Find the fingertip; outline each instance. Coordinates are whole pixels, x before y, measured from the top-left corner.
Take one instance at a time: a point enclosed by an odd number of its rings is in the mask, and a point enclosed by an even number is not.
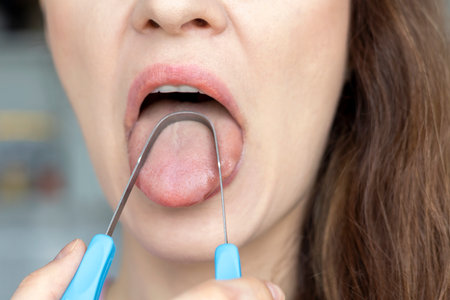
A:
[[[78,238],[73,240],[69,243],[61,250],[60,251],[54,259],[54,261],[56,261],[64,258],[72,254],[83,254],[86,250],[86,246],[84,242],[80,239]]]
[[[74,245],[73,252],[80,252],[84,253],[85,252],[87,247],[85,243],[80,239],[78,238],[73,241],[75,243]]]
[[[265,281],[265,283],[272,296],[274,300],[283,300],[285,299],[285,295],[281,288],[277,285],[271,282],[267,281]]]
[[[81,260],[86,250],[86,246],[83,241],[79,239],[75,239],[66,245],[52,261],[43,267],[29,274],[20,284],[13,296],[12,299],[18,300],[25,299],[60,299],[75,273]]]

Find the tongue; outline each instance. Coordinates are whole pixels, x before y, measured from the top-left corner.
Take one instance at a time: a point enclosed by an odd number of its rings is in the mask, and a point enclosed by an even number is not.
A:
[[[219,188],[219,179],[217,167],[217,160],[212,135],[209,129],[200,123],[191,121],[182,121],[168,126],[160,135],[154,145],[140,173],[136,184],[150,200],[162,205],[172,207],[190,206],[205,200]],[[188,103],[169,100],[163,100],[153,104],[142,112],[130,135],[128,146],[130,166],[134,166],[141,152],[150,133],[159,120],[169,113],[185,110],[200,112],[206,115],[214,124],[218,138],[221,161],[222,175],[224,179],[230,178],[240,158],[243,144],[241,131],[235,120],[231,117],[226,109],[215,101],[203,103]]]

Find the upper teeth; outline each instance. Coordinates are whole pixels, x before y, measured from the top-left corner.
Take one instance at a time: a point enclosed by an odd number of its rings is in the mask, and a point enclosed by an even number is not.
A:
[[[199,90],[191,86],[185,85],[173,86],[175,85],[165,85],[161,86],[152,91],[152,93],[159,93],[157,92],[164,93],[173,93],[177,92],[182,93],[203,93]]]

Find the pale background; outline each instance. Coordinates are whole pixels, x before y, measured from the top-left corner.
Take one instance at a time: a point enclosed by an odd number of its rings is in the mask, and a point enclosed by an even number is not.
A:
[[[104,233],[113,211],[107,205],[92,168],[84,142],[75,117],[60,85],[51,60],[40,25],[39,16],[34,13],[27,13],[24,23],[11,24],[5,16],[5,11],[14,3],[33,6],[35,1],[13,0],[0,0],[0,299],[9,299],[20,282],[27,274],[49,262],[65,244],[77,237],[82,238],[87,244],[96,233]],[[113,264],[112,275],[117,268],[120,253],[120,249]],[[113,237],[119,243],[120,229]]]

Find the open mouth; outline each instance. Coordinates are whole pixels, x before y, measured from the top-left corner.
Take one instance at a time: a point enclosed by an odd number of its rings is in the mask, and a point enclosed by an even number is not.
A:
[[[173,92],[165,92],[157,91],[149,94],[144,100],[139,110],[139,115],[152,104],[162,100],[169,99],[183,103],[202,103],[206,102],[217,101],[216,100],[207,95],[200,92],[194,88],[192,88],[193,92],[183,92],[179,91]],[[173,87],[176,88],[178,87]]]
[[[136,184],[150,200],[162,205],[172,207],[190,206],[208,199],[217,189],[219,184],[217,166],[212,137],[208,129],[199,123],[190,121],[175,123],[167,127],[158,138],[151,151],[144,166],[141,171]],[[187,82],[173,84],[167,79],[167,83],[154,85],[146,89],[147,95],[143,94],[134,107],[135,121],[130,128],[128,146],[130,169],[134,166],[141,151],[150,133],[159,120],[169,113],[180,111],[193,111],[205,114],[213,123],[216,129],[221,157],[222,174],[226,184],[234,177],[242,154],[243,140],[241,127],[223,103],[227,102],[209,95],[213,94]]]

